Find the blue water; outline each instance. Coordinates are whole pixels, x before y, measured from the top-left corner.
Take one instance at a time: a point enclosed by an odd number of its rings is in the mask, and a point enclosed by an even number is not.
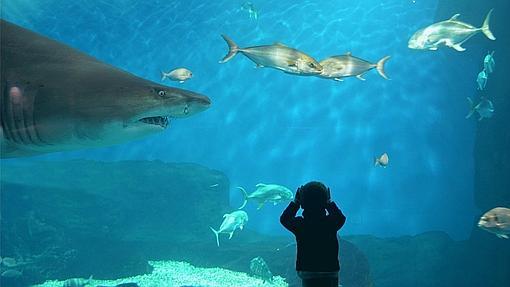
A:
[[[309,0],[305,1],[252,1],[260,12],[256,21],[239,8],[244,1],[153,1],[117,0],[113,1],[13,0],[2,2],[2,18],[68,44],[113,65],[153,81],[160,82],[160,71],[183,66],[193,71],[194,77],[185,83],[168,84],[199,92],[210,97],[213,103],[210,109],[189,118],[176,120],[165,132],[142,140],[112,147],[45,155],[22,160],[58,160],[82,158],[110,161],[137,159],[198,163],[224,172],[231,181],[231,205],[236,208],[243,201],[235,186],[242,186],[251,191],[258,182],[282,184],[294,189],[310,180],[321,180],[331,188],[333,196],[349,219],[341,234],[370,234],[380,236],[411,235],[430,230],[446,231],[455,238],[466,238],[471,231],[475,217],[481,213],[473,204],[473,146],[476,120],[465,120],[467,110],[466,97],[475,94],[477,75],[483,55],[469,52],[470,48],[491,44],[479,34],[465,44],[467,52],[459,53],[449,49],[435,52],[409,50],[406,42],[416,30],[434,22],[437,4],[436,0],[340,1]],[[365,82],[352,78],[339,82],[311,77],[292,76],[272,69],[255,69],[253,63],[240,54],[224,65],[217,62],[227,53],[227,46],[219,34],[226,34],[242,47],[280,42],[304,51],[318,59],[349,52],[373,62],[390,55],[385,71],[392,80],[386,81],[374,71],[367,73]],[[250,228],[266,233],[281,234],[285,232],[276,219],[284,206],[268,206],[259,212],[249,204]],[[391,157],[388,169],[373,168],[373,157],[385,152]],[[466,21],[478,27],[488,8],[483,11],[472,11]]]

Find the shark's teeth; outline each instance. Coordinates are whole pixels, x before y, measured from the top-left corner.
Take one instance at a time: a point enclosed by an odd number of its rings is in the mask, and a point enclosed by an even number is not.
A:
[[[156,125],[163,127],[161,128],[165,128],[168,126],[169,122],[169,121],[168,117],[165,117],[157,116],[155,117],[151,117],[143,118],[138,121],[140,121],[144,123]]]

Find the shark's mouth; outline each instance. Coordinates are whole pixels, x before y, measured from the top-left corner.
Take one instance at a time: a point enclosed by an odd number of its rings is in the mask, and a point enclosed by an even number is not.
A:
[[[168,117],[157,116],[155,117],[148,117],[140,119],[139,121],[148,124],[157,125],[163,127],[161,128],[165,128],[169,125],[169,121]]]

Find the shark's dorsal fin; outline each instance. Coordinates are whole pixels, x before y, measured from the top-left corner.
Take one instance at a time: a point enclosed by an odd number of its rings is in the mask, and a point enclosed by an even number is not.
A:
[[[352,54],[349,50],[347,53],[346,51],[346,56],[352,56]]]
[[[286,45],[280,42],[275,42],[274,45],[280,46],[287,47]]]
[[[256,183],[256,187],[263,187],[267,185],[263,183],[258,183],[257,185]]]
[[[454,15],[449,19],[450,21],[457,20],[460,15],[461,14],[456,14]]]

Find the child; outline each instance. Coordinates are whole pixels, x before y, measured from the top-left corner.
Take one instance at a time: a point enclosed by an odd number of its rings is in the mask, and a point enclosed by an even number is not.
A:
[[[319,182],[310,182],[297,189],[294,200],[288,206],[281,215],[280,220],[281,224],[295,235],[297,246],[297,251],[296,268],[298,275],[302,280],[302,287],[338,287],[339,280],[338,275],[340,267],[338,257],[338,252],[339,248],[337,236],[337,231],[344,225],[346,218],[335,204],[330,197],[330,190],[323,184]],[[301,206],[303,209],[302,216],[295,216]]]

